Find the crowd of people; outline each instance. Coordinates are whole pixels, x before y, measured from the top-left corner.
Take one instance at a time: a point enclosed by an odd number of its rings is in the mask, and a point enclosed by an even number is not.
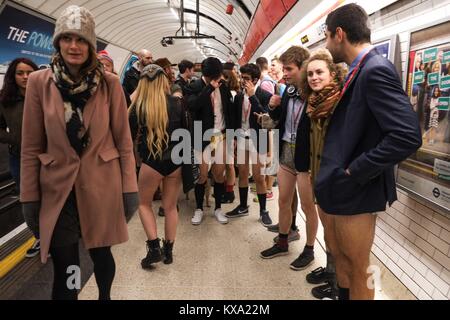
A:
[[[314,248],[319,222],[323,224],[327,255],[326,265],[306,274],[307,282],[318,285],[311,292],[318,299],[374,299],[374,290],[367,285],[369,261],[377,215],[396,200],[394,166],[420,147],[422,141],[417,117],[403,89],[393,65],[371,46],[367,13],[357,4],[348,4],[328,14],[326,34],[327,50],[312,52],[302,46],[293,46],[269,61],[263,57],[239,67],[210,56],[201,62],[201,76],[195,77],[194,63],[185,59],[179,63],[177,78],[169,58],[154,59],[150,51],[142,49],[121,84],[114,68],[114,61],[106,51],[96,52],[95,22],[91,13],[83,7],[71,6],[64,10],[56,22],[53,42],[55,50],[49,69],[41,70],[29,59],[19,58],[10,63],[0,95],[0,142],[9,144],[11,173],[20,189],[20,198],[26,223],[38,240],[29,255],[40,253],[42,262],[46,262],[50,253],[54,267],[53,299],[77,299],[78,289],[66,286],[68,266],[79,265],[78,242],[82,239],[92,258],[100,299],[109,299],[116,266],[110,247],[128,240],[127,222],[137,210],[147,237],[147,253],[140,263],[146,269],[161,261],[171,265],[178,221],[178,197],[187,184],[194,190],[196,207],[191,220],[192,226],[201,224],[205,216],[204,199],[211,179],[214,198],[214,215],[220,225],[249,214],[249,181],[254,181],[260,222],[269,231],[277,233],[273,243],[258,254],[265,260],[289,253],[289,242],[300,239],[300,231],[296,224],[298,204],[306,217],[306,245],[289,267],[294,270],[304,270],[314,261]],[[177,142],[171,138],[180,127],[192,134],[188,157],[197,161],[180,163],[173,155]],[[162,202],[158,213],[164,217],[164,239],[160,245],[153,202],[159,189]],[[266,205],[273,197],[272,187],[278,185],[278,211],[269,213]],[[234,203],[236,181],[239,205],[229,212],[222,211],[222,203]],[[193,130],[197,123],[201,125],[200,136]],[[79,24],[71,23],[75,16]]]

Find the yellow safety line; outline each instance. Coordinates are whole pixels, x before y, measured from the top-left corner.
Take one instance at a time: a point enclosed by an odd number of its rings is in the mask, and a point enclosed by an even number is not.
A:
[[[7,257],[0,261],[0,279],[4,276],[10,271],[19,263],[25,258],[25,255],[28,249],[30,249],[35,241],[35,237],[32,237],[14,251],[7,256]]]

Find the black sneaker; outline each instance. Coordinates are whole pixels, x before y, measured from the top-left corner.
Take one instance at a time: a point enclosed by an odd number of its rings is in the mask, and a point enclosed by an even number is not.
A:
[[[322,299],[329,300],[338,300],[338,292],[337,290],[332,283],[333,282],[327,282],[326,284],[319,286],[315,287],[311,290],[311,294],[317,299],[324,300]]]
[[[152,248],[151,245],[150,241],[147,241],[147,250],[148,250],[147,254],[145,258],[141,260],[141,264],[142,268],[147,269],[151,268],[151,264],[162,261],[162,256],[161,249],[159,245],[159,238],[158,240],[158,247]]]
[[[326,271],[326,268],[320,267],[314,270],[308,274],[306,276],[306,281],[311,284],[318,284],[325,283],[329,281],[333,281],[335,278],[335,273],[329,272]]]
[[[295,241],[300,239],[300,234],[298,229],[294,230],[290,229],[288,236],[288,242],[290,242]],[[279,236],[275,236],[273,240],[275,243],[278,242]]]
[[[239,205],[235,209],[231,211],[226,213],[225,216],[228,218],[233,218],[238,217],[245,216],[249,215],[249,206],[248,206],[244,208]]]
[[[290,264],[290,268],[297,271],[302,270],[309,266],[312,262],[314,259],[314,253],[311,249],[311,251],[306,251],[306,253],[305,250],[299,255],[299,257]]]
[[[225,192],[222,197],[222,199],[221,203],[225,203],[223,204],[229,203],[233,203],[235,199],[235,195],[234,192]]]
[[[265,210],[265,211],[260,212],[260,216],[259,221],[261,222],[263,226],[267,227],[271,225],[272,225],[272,221],[269,214],[269,211]]]
[[[276,244],[272,247],[270,248],[265,250],[260,253],[261,258],[266,259],[270,259],[279,256],[286,255],[290,252],[288,252],[288,247],[284,248],[283,248],[277,244]]]
[[[40,250],[40,240],[38,239],[36,239],[34,243],[30,249],[28,249],[25,256],[28,258],[30,258],[34,257],[39,254]]]
[[[268,231],[276,233],[279,233],[279,224],[277,223],[278,224],[268,226],[267,229]]]

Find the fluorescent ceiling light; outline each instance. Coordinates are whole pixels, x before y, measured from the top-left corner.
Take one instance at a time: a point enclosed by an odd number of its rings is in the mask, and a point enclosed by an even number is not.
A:
[[[179,16],[177,12],[174,8],[171,7],[170,10],[174,16],[178,19],[179,19]]]

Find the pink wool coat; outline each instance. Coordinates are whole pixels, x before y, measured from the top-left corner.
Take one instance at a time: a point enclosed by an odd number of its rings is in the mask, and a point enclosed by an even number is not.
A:
[[[125,98],[118,77],[108,73],[86,105],[83,112],[84,124],[89,133],[90,142],[80,158],[71,146],[67,137],[63,100],[61,95],[53,80],[51,69],[33,72],[28,81],[24,109],[21,160],[21,202],[41,201],[39,220],[41,243],[41,261],[46,262],[53,231],[64,203],[73,187],[75,188],[82,236],[86,248],[110,246],[124,242],[128,240],[122,193],[138,192],[132,141],[129,126]]]

